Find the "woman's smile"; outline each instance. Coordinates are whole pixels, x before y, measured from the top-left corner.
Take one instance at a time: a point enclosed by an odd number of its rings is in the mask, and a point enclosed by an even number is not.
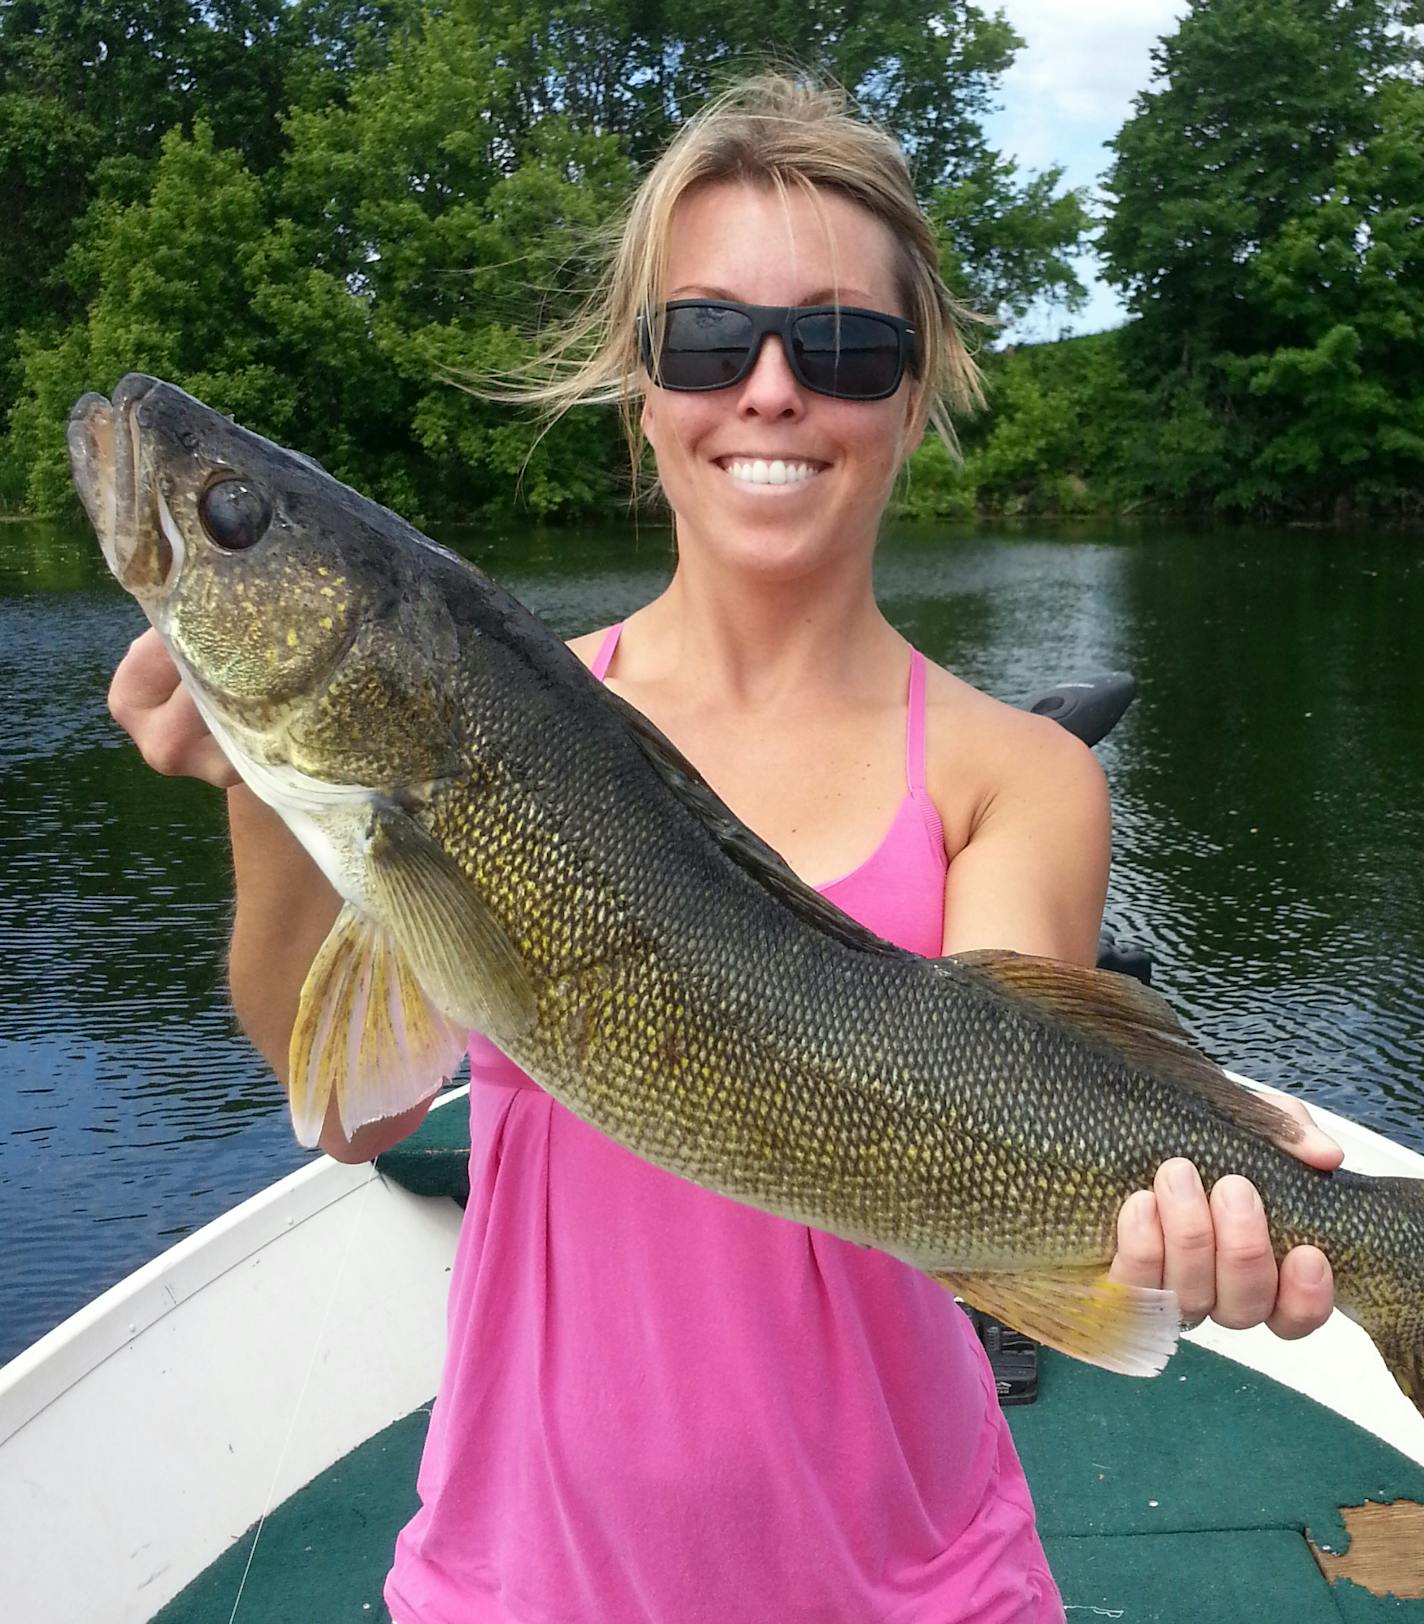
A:
[[[768,454],[733,454],[715,459],[717,465],[740,485],[769,489],[783,489],[804,485],[815,479],[828,465],[822,462],[809,460],[792,454],[780,455]]]

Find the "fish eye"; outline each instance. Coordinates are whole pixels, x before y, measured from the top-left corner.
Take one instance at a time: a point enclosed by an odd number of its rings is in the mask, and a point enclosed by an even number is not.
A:
[[[239,479],[229,479],[214,484],[204,492],[198,503],[198,515],[209,538],[218,546],[228,551],[246,550],[256,544],[266,532],[272,517],[270,502],[255,486]]]

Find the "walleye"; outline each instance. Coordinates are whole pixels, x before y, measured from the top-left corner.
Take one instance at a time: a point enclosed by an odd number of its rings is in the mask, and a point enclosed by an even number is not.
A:
[[[1243,1173],[1262,1191],[1277,1252],[1311,1241],[1332,1257],[1339,1302],[1367,1328],[1405,1392],[1424,1410],[1424,1181],[1318,1173],[1286,1152],[1301,1128],[1195,1051],[1160,997],[1119,976],[1001,952],[927,961],[876,938],[810,889],[724,807],[693,768],[642,715],[600,686],[553,634],[485,576],[301,456],[247,432],[169,384],[131,374],[112,396],[85,395],[68,429],[75,481],[112,570],[157,626],[208,725],[248,785],[280,814],[346,902],[303,987],[291,1050],[291,1110],[298,1139],[314,1146],[333,1099],[345,1132],[419,1104],[457,1064],[467,1030],[480,1029],[559,1101],[645,1159],[740,1201],[886,1251],[1059,1350],[1129,1374],[1156,1374],[1176,1344],[1176,1298],[1108,1281],[1118,1207],[1172,1155],[1190,1156],[1207,1180]]]

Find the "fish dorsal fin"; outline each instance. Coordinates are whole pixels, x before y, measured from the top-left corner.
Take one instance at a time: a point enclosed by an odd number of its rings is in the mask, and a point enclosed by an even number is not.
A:
[[[946,961],[1029,1003],[1088,1038],[1114,1050],[1138,1067],[1164,1076],[1208,1101],[1222,1116],[1287,1150],[1299,1144],[1305,1133],[1300,1123],[1269,1101],[1233,1082],[1218,1065],[1195,1047],[1165,999],[1131,977],[1050,959],[996,950],[975,950]]]
[[[640,710],[605,687],[601,691],[626,722],[636,742],[665,785],[711,834],[726,855],[779,901],[793,910],[806,924],[853,948],[886,956],[906,956],[904,950],[869,931],[807,885],[767,843],[745,826],[715,793],[695,767]]]

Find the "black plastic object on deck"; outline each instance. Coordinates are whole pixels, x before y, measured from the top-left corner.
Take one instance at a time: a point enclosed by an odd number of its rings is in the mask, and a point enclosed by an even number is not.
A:
[[[1001,1407],[1033,1403],[1038,1396],[1039,1368],[1038,1343],[959,1299],[961,1307],[968,1316],[987,1353]]]
[[[1114,672],[1062,683],[1035,696],[1025,707],[1032,713],[1047,716],[1089,745],[1097,744],[1117,723],[1135,698],[1136,684],[1132,674],[1125,672]]]

